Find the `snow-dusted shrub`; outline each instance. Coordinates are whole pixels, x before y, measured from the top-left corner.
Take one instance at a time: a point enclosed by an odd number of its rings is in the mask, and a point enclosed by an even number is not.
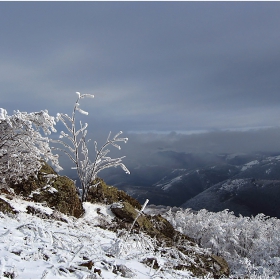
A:
[[[36,175],[36,174],[43,164],[42,159],[49,161],[59,170],[61,169],[58,162],[58,155],[54,155],[51,150],[48,137],[43,137],[40,132],[41,129],[46,136],[56,131],[54,127],[55,123],[54,117],[48,115],[48,110],[30,113],[25,112],[15,111],[13,115],[9,116],[6,110],[0,107],[0,181],[5,182],[18,182],[28,178],[31,175]]]
[[[127,142],[128,138],[119,138],[123,131],[121,131],[111,138],[111,132],[110,132],[106,141],[100,149],[97,148],[97,141],[94,142],[95,148],[95,157],[93,161],[90,160],[87,144],[90,140],[86,140],[87,130],[88,123],[83,124],[80,120],[80,128],[76,129],[76,111],[86,115],[89,113],[81,109],[79,106],[80,99],[87,97],[93,98],[94,96],[90,94],[81,94],[77,92],[78,96],[73,109],[71,117],[66,114],[58,113],[56,118],[63,123],[67,131],[67,133],[61,130],[60,137],[66,139],[66,141],[60,140],[54,140],[52,141],[63,145],[65,148],[55,148],[65,153],[74,164],[73,169],[76,169],[82,188],[81,201],[86,201],[87,196],[89,189],[93,186],[93,182],[96,178],[98,173],[102,170],[107,168],[120,166],[125,172],[129,174],[129,171],[122,162],[123,157],[117,158],[112,158],[106,155],[111,151],[106,148],[111,145],[119,149],[122,149],[116,142]]]
[[[226,210],[216,213],[210,212],[204,209],[197,212],[187,209],[182,209],[176,213],[169,211],[164,215],[177,230],[193,238],[204,248],[210,248],[214,254],[224,257],[230,266],[231,272],[231,277],[249,278],[280,278],[279,270],[280,262],[280,220],[276,218],[268,217],[263,214],[259,214],[254,217],[244,217],[242,216],[236,217],[233,213]]]

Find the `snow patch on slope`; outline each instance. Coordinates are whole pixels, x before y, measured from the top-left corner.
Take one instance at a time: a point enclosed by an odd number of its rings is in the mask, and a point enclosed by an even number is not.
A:
[[[169,189],[174,183],[181,181],[182,177],[182,175],[177,177],[176,177],[171,180],[167,183],[161,186],[164,191]],[[156,185],[159,186],[161,185]]]
[[[250,168],[252,168],[252,166],[259,164],[259,161],[257,160],[252,161],[250,162],[245,164],[241,169],[241,171],[244,171]]]
[[[163,177],[161,180],[154,184],[155,187],[160,187],[161,189],[165,191],[172,187],[174,184],[181,181],[183,177],[188,175],[190,173],[186,173],[187,169],[173,169],[171,173],[167,176]]]
[[[220,189],[220,190],[233,191],[237,191],[238,189],[246,184],[246,181],[243,179],[236,179],[234,180],[229,180],[227,181],[223,184],[222,185]]]

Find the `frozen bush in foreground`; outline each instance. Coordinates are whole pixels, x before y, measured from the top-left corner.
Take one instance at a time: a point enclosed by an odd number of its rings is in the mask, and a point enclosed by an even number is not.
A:
[[[164,215],[175,228],[181,232],[193,238],[204,248],[210,248],[213,253],[225,258],[229,265],[231,270],[231,277],[238,278],[280,278],[279,270],[280,262],[280,220],[272,217],[268,217],[263,214],[259,214],[254,217],[245,217],[241,216],[237,217],[227,210],[215,213],[203,209],[197,212],[195,212],[190,209],[182,209],[174,213],[170,210]]]
[[[111,145],[119,149],[121,149],[117,142],[127,142],[128,138],[122,138],[118,137],[123,133],[121,131],[111,138],[111,132],[110,132],[106,141],[100,149],[97,148],[97,141],[94,142],[95,150],[95,157],[93,161],[90,160],[87,144],[90,140],[86,140],[87,130],[88,123],[83,124],[80,120],[80,128],[76,129],[76,111],[86,115],[89,113],[80,108],[79,100],[86,97],[93,98],[94,96],[90,94],[81,94],[77,92],[78,96],[73,109],[71,117],[66,114],[58,113],[56,118],[63,123],[68,133],[61,131],[60,135],[60,139],[65,138],[66,142],[62,140],[51,140],[64,146],[64,148],[55,148],[65,153],[74,164],[73,169],[76,169],[81,185],[82,191],[81,198],[82,202],[86,201],[89,189],[94,186],[92,182],[96,179],[98,173],[102,170],[107,168],[120,166],[125,172],[129,174],[129,171],[122,162],[123,157],[116,158],[112,158],[106,155],[111,151],[106,148]]]

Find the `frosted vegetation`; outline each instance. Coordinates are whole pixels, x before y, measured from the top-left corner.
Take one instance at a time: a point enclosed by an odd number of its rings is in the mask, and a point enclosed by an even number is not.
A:
[[[204,209],[197,212],[187,209],[181,209],[178,211],[172,211],[170,210],[163,215],[179,231],[193,238],[204,248],[209,248],[214,254],[224,257],[230,266],[232,278],[280,278],[280,220],[272,217],[268,217],[263,214],[259,214],[254,217],[244,217],[242,216],[236,217],[233,213],[226,210],[216,213],[210,212]]]
[[[94,96],[90,94],[81,94],[76,92],[78,96],[73,109],[71,117],[66,114],[58,113],[56,119],[48,114],[48,110],[28,114],[25,112],[15,111],[13,115],[9,116],[4,108],[0,108],[0,180],[4,183],[14,182],[16,183],[28,178],[29,176],[34,175],[39,171],[43,164],[42,159],[46,161],[50,161],[57,171],[62,169],[58,161],[58,155],[52,153],[52,150],[59,150],[66,154],[74,164],[73,168],[76,169],[82,188],[81,199],[83,203],[86,200],[89,188],[94,187],[92,183],[96,178],[98,173],[102,170],[107,168],[120,166],[129,175],[129,171],[122,162],[123,157],[117,158],[112,158],[108,156],[109,151],[108,147],[111,146],[121,149],[117,142],[127,142],[129,138],[120,138],[121,131],[111,138],[111,131],[105,143],[98,150],[97,146],[97,141],[94,142],[95,152],[95,157],[91,160],[89,156],[88,143],[91,139],[86,139],[88,123],[83,124],[79,121],[79,128],[77,128],[76,112],[86,115],[89,113],[80,108],[80,100],[84,98],[93,98]],[[68,132],[60,131],[60,140],[49,139],[47,136],[43,137],[40,131],[43,131],[46,136],[56,131],[55,126],[57,121],[61,121]],[[48,146],[50,141],[62,145],[62,148]]]
[[[59,165],[58,156],[53,154],[49,145],[49,140],[47,136],[56,131],[54,127],[55,123],[54,117],[50,117],[47,110],[38,112],[29,113],[25,112],[15,111],[13,115],[10,116],[5,109],[0,108],[0,182],[19,182],[38,172],[42,165],[42,159],[49,161],[55,166],[58,171],[62,169]],[[40,135],[42,130],[45,136]]]

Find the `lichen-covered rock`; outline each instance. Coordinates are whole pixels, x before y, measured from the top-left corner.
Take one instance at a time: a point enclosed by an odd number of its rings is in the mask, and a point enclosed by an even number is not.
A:
[[[83,215],[84,211],[82,204],[77,193],[75,184],[72,180],[65,176],[59,176],[48,164],[44,164],[41,169],[38,173],[37,178],[33,176],[27,180],[16,184],[11,184],[10,187],[13,188],[16,194],[32,199],[33,201],[42,203],[45,202],[49,207],[57,210],[64,214],[70,215],[78,218]]]
[[[142,231],[152,237],[156,237],[162,241],[164,240],[166,244],[171,246],[180,239],[181,240],[187,240],[195,244],[193,239],[186,236],[175,230],[171,224],[165,218],[158,214],[154,216],[146,215],[140,215],[135,223],[134,227],[134,231]],[[123,202],[116,204],[112,204],[110,208],[115,215],[118,220],[117,225],[124,227],[129,228],[131,223],[134,221],[138,214],[138,211],[127,202]],[[116,227],[119,228],[119,226]]]

